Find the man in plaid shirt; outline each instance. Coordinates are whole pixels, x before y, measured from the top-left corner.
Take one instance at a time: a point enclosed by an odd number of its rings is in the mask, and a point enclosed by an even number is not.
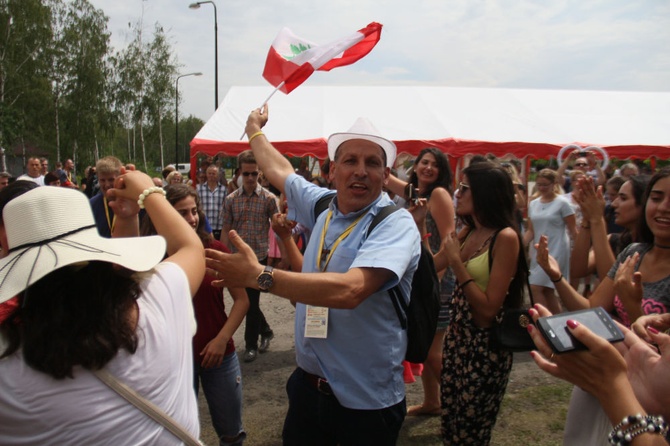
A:
[[[252,247],[260,263],[266,264],[268,253],[268,237],[271,217],[278,212],[277,197],[273,194],[259,185],[258,180],[259,171],[257,163],[250,149],[241,153],[238,157],[238,163],[243,181],[242,187],[231,193],[226,197],[223,211],[223,228],[221,232],[221,242],[230,248],[232,252],[236,252],[234,245],[229,242],[228,233],[233,229]],[[269,348],[270,341],[274,336],[259,306],[260,291],[252,288],[247,288],[250,306],[246,316],[245,335],[246,350],[243,357],[245,362],[250,362],[256,360],[258,352],[263,353]],[[260,347],[258,343],[259,334],[261,338]]]
[[[206,171],[206,182],[202,183],[197,186],[197,192],[200,198],[203,210],[211,227],[215,239],[221,239],[222,221],[222,209],[226,194],[226,184],[222,185],[219,181],[219,169],[215,164],[211,164]]]

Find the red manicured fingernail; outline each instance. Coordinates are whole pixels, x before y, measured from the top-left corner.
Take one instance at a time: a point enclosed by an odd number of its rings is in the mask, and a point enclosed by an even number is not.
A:
[[[535,327],[531,324],[528,324],[526,328],[529,333],[533,333],[532,332],[534,328]]]
[[[659,331],[655,328],[651,326],[647,326],[647,330],[653,334],[659,334]]]
[[[566,323],[569,328],[574,329],[579,326],[579,323],[577,321],[570,319],[566,321]]]

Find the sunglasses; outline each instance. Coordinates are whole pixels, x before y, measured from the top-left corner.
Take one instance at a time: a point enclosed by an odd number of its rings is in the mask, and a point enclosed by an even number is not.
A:
[[[467,192],[470,188],[470,186],[469,185],[462,182],[460,182],[459,185],[459,189],[460,193],[464,193]]]
[[[251,172],[244,172],[241,174],[245,177],[251,176],[256,177],[259,175],[259,172],[255,171]]]

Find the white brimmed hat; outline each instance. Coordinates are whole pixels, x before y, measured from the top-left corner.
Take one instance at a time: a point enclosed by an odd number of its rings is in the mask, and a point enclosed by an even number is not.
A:
[[[380,133],[368,119],[360,117],[355,122],[351,128],[347,132],[335,133],[328,138],[328,152],[330,160],[334,160],[336,152],[340,145],[345,142],[350,140],[359,139],[367,140],[379,145],[384,151],[386,155],[386,165],[390,167],[394,165],[397,150],[395,144],[391,141],[381,136]]]
[[[159,263],[165,255],[166,243],[162,236],[107,239],[99,235],[88,199],[84,194],[74,189],[48,186],[42,186],[29,191],[9,202],[4,208],[3,219],[9,250],[6,256],[0,260],[0,303],[7,301],[53,271],[71,264],[88,261],[103,261],[117,264],[134,271],[147,271]]]

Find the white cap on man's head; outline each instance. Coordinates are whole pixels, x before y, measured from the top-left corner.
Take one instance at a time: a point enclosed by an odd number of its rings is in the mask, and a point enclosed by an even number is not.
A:
[[[386,155],[386,165],[392,167],[395,160],[397,150],[395,144],[391,141],[381,136],[380,133],[367,118],[359,117],[347,132],[334,133],[328,139],[328,154],[330,159],[334,160],[336,152],[340,145],[347,141],[357,139],[367,140],[379,145],[384,151]]]

